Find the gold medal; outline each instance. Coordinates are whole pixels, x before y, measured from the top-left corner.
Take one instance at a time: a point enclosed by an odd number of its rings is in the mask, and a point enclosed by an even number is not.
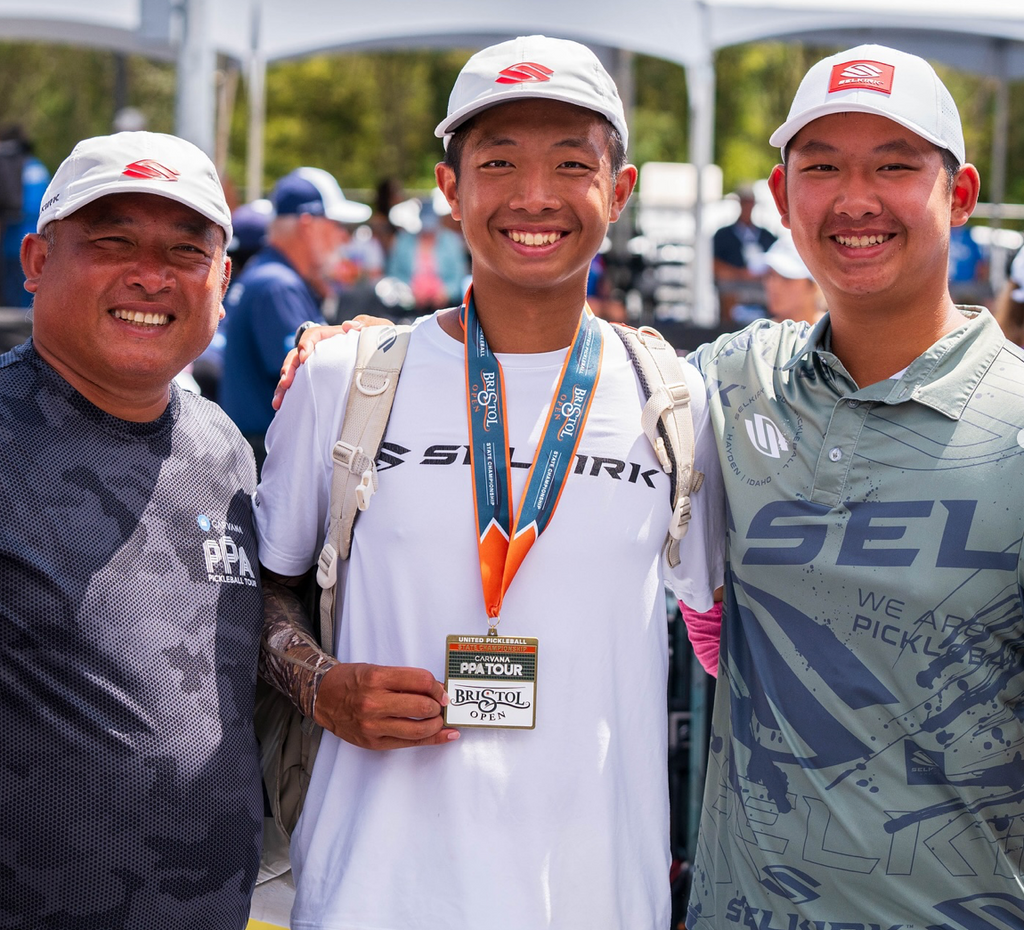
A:
[[[529,729],[535,728],[538,638],[489,635],[449,635],[446,641],[446,668],[445,689],[451,701],[443,711],[446,726],[514,728]]]

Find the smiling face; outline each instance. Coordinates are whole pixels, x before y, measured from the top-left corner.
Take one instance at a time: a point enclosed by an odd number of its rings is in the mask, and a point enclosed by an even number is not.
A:
[[[901,125],[879,115],[852,112],[827,115],[811,122],[794,137],[787,150],[787,165],[775,168],[769,181],[785,227],[791,228],[798,251],[825,294],[833,314],[851,302],[878,300],[892,309],[925,301],[937,305],[948,298],[947,279],[950,226],[965,224],[977,200],[979,181],[973,165],[962,166],[951,186],[939,148]]]
[[[609,140],[610,126],[598,113],[552,100],[524,100],[494,106],[475,117],[461,148],[458,180],[452,167],[442,164],[437,167],[437,181],[452,207],[452,217],[459,220],[472,258],[474,287],[478,303],[501,295],[527,301],[553,298],[567,302],[577,316],[584,299],[588,269],[606,234],[608,224],[618,218],[635,184],[636,170],[629,165],[613,178]]]
[[[103,410],[126,419],[153,419],[164,409],[170,380],[207,347],[223,311],[221,304],[231,267],[224,260],[224,231],[192,209],[162,196],[147,194],[120,194],[104,197],[47,227],[46,234],[27,236],[21,249],[28,290],[33,293],[33,340],[38,353],[76,389]]]

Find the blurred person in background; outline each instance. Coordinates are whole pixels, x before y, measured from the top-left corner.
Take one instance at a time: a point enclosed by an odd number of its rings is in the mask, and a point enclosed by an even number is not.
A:
[[[231,259],[233,276],[237,279],[253,257],[262,247],[273,208],[268,199],[258,199],[250,203],[239,206],[232,213],[233,235],[228,245],[228,254]],[[191,374],[200,392],[215,402],[219,401],[220,384],[223,373],[223,360],[226,341],[226,319],[222,319],[209,345],[191,367]]]
[[[1015,256],[1011,264],[1008,279],[995,301],[993,314],[1003,331],[1006,338],[1018,346],[1024,346],[1024,249],[1020,249]]]
[[[294,344],[295,329],[305,321],[323,322],[322,303],[328,292],[328,264],[350,236],[346,226],[365,222],[371,215],[370,207],[346,199],[334,177],[320,168],[301,167],[279,180],[270,197],[274,214],[268,224],[265,244],[250,260],[242,274],[233,282],[226,299],[226,339],[219,402],[252,446],[259,469],[265,457],[264,437],[274,413],[271,403],[283,359]]]
[[[32,144],[20,125],[10,124],[0,131],[0,200],[4,201],[0,219],[3,258],[1,299],[3,305],[9,307],[30,307],[31,297],[24,287],[25,281],[20,258],[21,243],[25,236],[34,232],[44,192],[50,181],[50,174],[44,165],[33,153]]]
[[[413,224],[397,233],[387,263],[387,274],[407,284],[412,292],[414,314],[423,314],[459,303],[465,290],[465,281],[469,268],[465,243],[460,235],[442,224],[440,214],[431,199],[420,204],[417,230]]]
[[[713,238],[713,265],[715,281],[719,295],[722,321],[742,325],[765,315],[765,303],[763,279],[766,269],[764,255],[777,238],[769,231],[755,224],[752,217],[756,202],[753,186],[741,184],[732,195],[739,203],[739,216],[735,222],[716,231]]]
[[[970,226],[962,226],[951,229],[949,260],[949,286],[951,296],[957,304],[991,306],[993,294],[989,279],[989,263],[986,253],[975,239]]]
[[[820,288],[814,280],[795,247],[791,236],[786,235],[779,238],[764,255],[768,269],[764,279],[768,314],[775,321],[790,320],[815,324],[826,311],[825,300]]]

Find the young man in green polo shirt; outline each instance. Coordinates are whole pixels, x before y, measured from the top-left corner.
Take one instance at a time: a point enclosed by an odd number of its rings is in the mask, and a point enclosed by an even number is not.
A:
[[[696,855],[687,928],[979,928],[1024,926],[1024,762],[1022,570],[1024,459],[1024,353],[1007,343],[987,310],[954,306],[946,285],[950,228],[965,224],[979,196],[979,173],[966,162],[959,116],[948,92],[926,61],[891,49],[866,45],[823,60],[807,72],[787,120],[770,139],[784,154],[769,183],[801,256],[826,296],[830,313],[813,327],[763,322],[702,348],[694,360],[705,376],[730,513],[722,646],[700,841]]]

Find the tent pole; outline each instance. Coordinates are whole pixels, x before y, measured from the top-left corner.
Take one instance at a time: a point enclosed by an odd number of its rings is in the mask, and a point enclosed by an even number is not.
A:
[[[1007,73],[1008,42],[1001,40],[996,43],[994,69],[996,83],[989,190],[992,209],[990,224],[994,232],[1001,227],[1006,193],[1007,142],[1009,131],[1009,83]],[[993,243],[990,247],[990,282],[996,294],[1001,290],[1006,279],[1006,251]]]
[[[248,105],[249,113],[247,151],[246,202],[250,202],[263,196],[264,146],[264,134],[266,114],[266,96],[265,89],[266,63],[261,40],[262,0],[253,0],[252,11],[251,51],[248,72]]]
[[[709,45],[707,45],[707,59],[687,66],[687,84],[690,109],[690,159],[696,169],[697,176],[694,218],[693,305],[692,322],[701,326],[714,326],[719,318],[717,300],[713,283],[711,239],[704,231],[704,179],[713,156],[715,77],[714,66]]]
[[[178,135],[192,142],[212,157],[214,153],[214,94],[215,55],[211,39],[212,31],[209,20],[208,0],[181,0],[175,7],[181,23],[176,76],[176,131]]]

